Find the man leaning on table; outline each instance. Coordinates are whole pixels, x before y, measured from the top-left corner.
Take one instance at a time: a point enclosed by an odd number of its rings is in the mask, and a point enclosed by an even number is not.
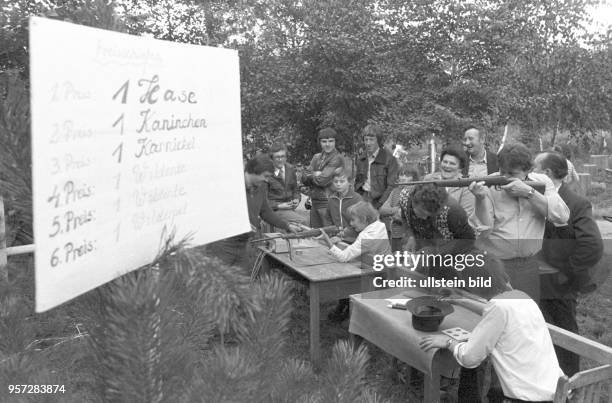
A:
[[[260,218],[277,228],[294,233],[301,231],[301,228],[282,219],[268,206],[267,195],[267,181],[273,175],[274,165],[267,154],[261,154],[246,162],[244,176],[246,188],[248,214],[252,232],[245,233],[218,241],[207,245],[207,251],[230,266],[237,266],[248,270],[254,255],[254,249],[248,244],[254,232],[259,232]]]
[[[467,299],[455,298],[447,298],[448,302],[458,305],[482,315],[482,319],[473,330],[467,342],[459,342],[445,335],[435,335],[423,337],[420,343],[421,348],[426,351],[435,348],[445,348],[451,351],[458,363],[464,368],[474,368],[481,364],[487,357],[491,357],[492,364],[501,384],[504,396],[503,403],[538,402],[552,401],[558,380],[564,374],[560,368],[546,323],[536,303],[520,290],[514,290],[509,283],[501,262],[493,259],[487,259],[480,275],[491,279],[491,287],[471,288],[469,291],[488,300],[486,304]]]

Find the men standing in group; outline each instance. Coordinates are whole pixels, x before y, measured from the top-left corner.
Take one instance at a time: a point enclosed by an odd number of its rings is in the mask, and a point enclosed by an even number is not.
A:
[[[546,221],[559,226],[566,225],[569,217],[569,209],[558,193],[552,181],[544,174],[530,173],[533,166],[531,153],[525,145],[518,143],[505,146],[499,154],[499,173],[511,179],[512,182],[498,189],[485,187],[482,182],[474,182],[469,186],[476,199],[475,214],[482,224],[488,228],[480,236],[481,247],[489,253],[503,261],[513,287],[523,291],[539,303],[540,289],[539,266],[535,256],[541,248]],[[545,193],[541,194],[533,188],[523,182],[525,179],[545,183]]]
[[[379,209],[389,196],[398,177],[399,167],[395,158],[384,146],[384,135],[381,128],[372,124],[365,127],[363,131],[363,137],[366,153],[358,159],[356,166],[355,189],[366,200],[371,202],[375,209]]]
[[[297,182],[296,170],[291,164],[287,163],[287,157],[288,151],[286,145],[279,142],[272,144],[269,150],[270,156],[274,165],[274,175],[268,179],[269,188],[268,193],[268,201],[270,206],[276,213],[280,217],[286,221],[307,224],[306,220],[299,214],[294,211],[299,204],[301,197]]]
[[[322,151],[314,156],[309,167],[305,172],[302,180],[304,185],[310,186],[310,196],[312,204],[310,212],[310,227],[317,228],[332,225],[328,220],[328,198],[329,188],[332,182],[334,174],[344,168],[344,159],[336,149],[337,132],[331,128],[324,128],[318,132],[318,141]]]
[[[230,266],[237,266],[248,270],[253,258],[253,249],[249,247],[249,241],[253,233],[259,232],[260,218],[272,225],[286,231],[296,233],[300,231],[299,227],[284,220],[275,214],[269,206],[267,200],[267,182],[273,174],[274,166],[268,154],[260,154],[250,160],[246,163],[244,176],[246,188],[248,213],[252,231],[221,240],[207,245],[207,251]]]
[[[550,323],[572,332],[578,333],[578,325],[576,320],[577,292],[589,292],[596,288],[588,271],[598,263],[603,254],[603,244],[600,231],[592,215],[592,204],[585,198],[573,192],[564,180],[569,171],[566,156],[552,152],[546,152],[538,155],[534,162],[534,171],[545,174],[551,179],[559,194],[570,209],[570,217],[567,225],[559,228],[547,222],[542,249],[542,257],[546,263],[559,270],[559,273],[542,275],[541,280],[542,299],[540,306],[546,320]],[[556,348],[560,366],[566,375],[570,377],[579,371],[579,356],[564,349]]]
[[[487,151],[485,145],[486,133],[483,129],[471,126],[464,132],[463,141],[464,149],[468,155],[468,164],[463,169],[463,176],[476,177],[483,177],[494,173],[498,171],[498,159],[495,153]]]

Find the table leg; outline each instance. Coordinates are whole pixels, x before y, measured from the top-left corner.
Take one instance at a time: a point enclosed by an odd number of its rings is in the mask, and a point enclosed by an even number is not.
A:
[[[434,357],[432,361],[431,374],[426,373],[424,379],[424,402],[429,403],[438,403],[440,400],[440,370],[438,360],[434,355]]]
[[[309,295],[310,303],[310,357],[313,368],[318,369],[320,365],[320,346],[319,335],[320,325],[319,321],[320,317],[320,309],[319,286],[317,283],[310,282],[310,297]]]

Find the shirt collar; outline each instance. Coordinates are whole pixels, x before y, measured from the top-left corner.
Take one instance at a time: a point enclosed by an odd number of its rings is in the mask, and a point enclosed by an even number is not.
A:
[[[479,164],[486,163],[487,155],[487,153],[486,148],[484,151],[483,158],[479,161],[474,160],[471,155],[469,156],[470,162],[479,163]]]
[[[375,160],[380,151],[380,146],[371,156],[367,155],[368,159],[371,160]]]

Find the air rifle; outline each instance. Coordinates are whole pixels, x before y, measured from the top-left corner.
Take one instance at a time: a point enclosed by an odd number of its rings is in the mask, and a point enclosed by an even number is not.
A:
[[[512,182],[510,179],[504,176],[488,176],[484,177],[464,178],[450,180],[435,180],[419,181],[396,183],[395,186],[429,184],[435,184],[436,186],[449,187],[467,187],[474,182],[484,182],[485,186],[489,187],[493,186],[498,187],[506,185]],[[546,185],[545,183],[534,181],[525,181],[523,182],[542,194],[544,194]]]
[[[295,233],[279,234],[262,238],[251,240],[251,243],[267,241],[280,238],[288,240],[293,239],[301,239],[313,237],[321,235],[321,230],[324,230],[328,235],[332,236],[337,234],[341,230],[335,226],[328,226],[326,227],[320,228],[302,231],[302,232]]]

